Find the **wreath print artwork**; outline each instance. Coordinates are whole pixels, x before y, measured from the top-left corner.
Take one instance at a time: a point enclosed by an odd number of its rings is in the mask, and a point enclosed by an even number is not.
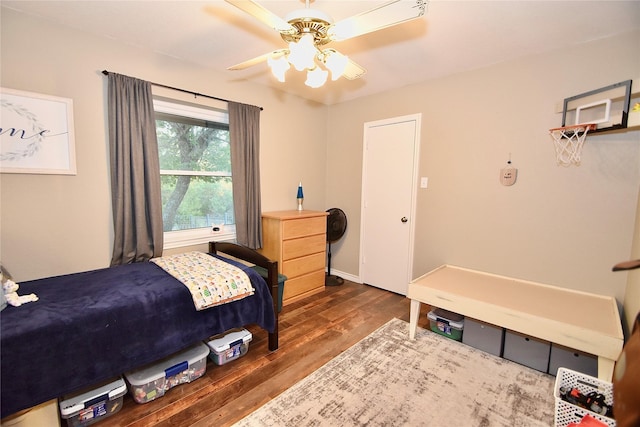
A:
[[[5,173],[76,174],[75,163],[75,151],[73,135],[72,103],[70,99],[0,88],[0,106],[2,114],[0,114],[0,172]]]
[[[22,130],[8,129],[2,128],[1,133],[7,133],[17,135],[21,133],[23,137],[30,134],[32,141],[24,149],[20,150],[4,152],[0,153],[0,161],[12,161],[20,158],[31,157],[41,148],[41,144],[44,137],[45,128],[38,120],[34,114],[25,108],[5,99],[1,99],[0,106],[4,109],[15,113],[20,116],[25,118],[30,125],[29,134]]]

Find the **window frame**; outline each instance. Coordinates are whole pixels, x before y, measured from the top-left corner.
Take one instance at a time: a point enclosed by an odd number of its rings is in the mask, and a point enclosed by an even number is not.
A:
[[[165,98],[154,97],[153,101],[154,113],[161,113],[188,118],[192,118],[217,123],[229,124],[229,116],[226,102],[220,102],[215,106],[204,106],[189,104],[174,100],[169,100]],[[233,232],[227,231],[215,231],[210,227],[201,227],[203,228],[171,231],[164,231],[163,250],[202,244],[206,243],[214,239],[220,241],[235,241],[236,237],[235,228]],[[228,176],[227,174],[218,172],[206,172],[194,171],[190,173],[180,170],[168,170],[160,169],[160,175],[173,175]],[[231,172],[231,178],[233,182],[233,172]]]

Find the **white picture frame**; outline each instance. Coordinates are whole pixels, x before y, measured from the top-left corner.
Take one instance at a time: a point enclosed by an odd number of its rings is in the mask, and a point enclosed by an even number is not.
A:
[[[74,137],[73,104],[71,99],[5,88],[0,88],[0,173],[45,174],[55,174],[76,175],[75,141]]]

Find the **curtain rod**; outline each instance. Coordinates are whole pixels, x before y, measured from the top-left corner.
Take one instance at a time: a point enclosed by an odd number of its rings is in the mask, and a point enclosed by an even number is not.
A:
[[[181,92],[191,94],[197,97],[198,96],[216,100],[227,102],[234,102],[227,99],[217,97],[199,93],[188,90],[178,88],[162,84],[151,82],[149,82],[151,85],[164,88]],[[102,73],[107,76],[111,73],[107,70],[103,70]],[[258,107],[262,112],[263,108],[262,107]]]

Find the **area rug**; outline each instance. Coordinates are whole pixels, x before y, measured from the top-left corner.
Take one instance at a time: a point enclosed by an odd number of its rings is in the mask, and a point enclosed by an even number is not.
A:
[[[418,327],[415,341],[408,341],[408,323],[398,319],[392,320],[236,424],[240,426],[423,426],[447,427],[482,426],[551,426],[554,422],[554,377],[481,351]]]

